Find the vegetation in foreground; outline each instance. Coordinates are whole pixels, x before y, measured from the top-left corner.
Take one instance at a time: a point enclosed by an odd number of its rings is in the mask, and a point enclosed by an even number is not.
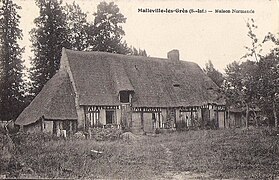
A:
[[[81,139],[70,140],[54,139],[48,136],[40,134],[34,135],[26,135],[22,134],[13,137],[14,144],[4,135],[1,142],[2,153],[1,156],[1,174],[7,177],[15,177],[20,178],[25,177],[58,178],[111,178],[139,179],[162,178],[169,178],[177,174],[182,174],[186,172],[193,172],[207,178],[212,178],[271,179],[279,175],[279,168],[278,135],[271,136],[266,130],[253,129],[247,130],[236,129],[234,130],[210,130],[198,131],[176,132],[151,136],[132,136],[128,139],[120,139],[113,141],[79,140]],[[6,148],[11,151],[2,151]],[[99,151],[99,153],[93,152],[92,150]]]

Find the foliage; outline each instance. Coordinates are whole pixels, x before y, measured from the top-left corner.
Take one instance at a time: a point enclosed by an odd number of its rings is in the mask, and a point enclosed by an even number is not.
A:
[[[248,36],[251,40],[251,47],[245,46],[247,53],[241,58],[245,58],[245,59],[249,57],[254,58],[255,61],[258,62],[261,56],[260,54],[262,51],[261,46],[262,48],[262,45],[259,40],[255,33],[255,31],[258,27],[255,23],[254,19],[252,18],[253,19],[248,19],[247,23],[246,21],[246,25],[248,29],[247,37]]]
[[[147,54],[145,49],[143,50],[139,48],[139,49],[134,48],[136,47],[131,46],[129,49],[129,55],[139,56],[143,56],[147,57]]]
[[[120,138],[120,136],[122,133],[123,132],[119,129],[115,128],[94,128],[92,129],[91,130],[91,134],[94,139],[98,141],[112,140],[116,140]]]
[[[258,75],[258,66],[256,62],[250,61],[249,60],[242,63],[236,62],[229,64],[225,70],[226,74],[226,77],[224,85],[224,91],[226,95],[227,105],[227,106],[237,108],[244,109],[245,107],[246,111],[246,127],[248,127],[248,122],[249,118],[248,113],[251,109],[253,109],[257,107],[258,92],[259,88]]]
[[[187,123],[184,121],[180,121],[176,122],[176,130],[179,131],[183,131],[187,129]]]
[[[32,66],[31,71],[32,88],[31,93],[37,95],[40,91],[44,85],[56,72],[59,68],[61,55],[62,47],[68,47],[69,45],[67,41],[68,36],[67,31],[66,20],[66,16],[61,5],[62,1],[60,0],[36,0],[36,3],[40,10],[40,15],[34,21],[36,27],[31,30],[32,51],[34,52],[34,57],[31,62]]]
[[[279,103],[278,105],[279,99],[279,38],[274,35],[270,33],[265,37],[265,38],[264,42],[268,41],[272,41],[275,45],[275,46],[270,52],[267,56],[261,58],[261,59],[258,64],[259,64],[259,105],[263,110],[267,114],[273,114],[274,119],[276,128],[278,125],[278,109]]]
[[[241,63],[234,61],[233,63],[229,64],[225,70],[226,74],[226,79],[224,85],[226,94],[229,99],[227,104],[232,104],[240,106],[244,106],[248,103],[252,104],[256,94],[257,85],[256,82],[257,71],[258,69],[256,63],[252,61],[248,61]]]
[[[68,39],[69,44],[69,48],[74,50],[83,51],[89,48],[89,28],[89,24],[87,21],[87,14],[83,12],[79,5],[74,2],[73,4],[66,4],[65,8],[64,8],[66,16],[66,20],[68,35],[67,39]]]
[[[224,89],[226,94],[227,99],[227,103],[228,105],[235,104],[235,105],[240,104],[241,100],[240,94],[241,92],[242,87],[241,80],[241,71],[240,63],[235,61],[228,65],[227,66],[226,70],[225,68],[226,77],[224,85]]]
[[[257,61],[252,61],[248,59],[244,62],[240,63],[235,61],[227,66],[225,70],[226,74],[225,87],[225,91],[228,96],[229,100],[228,99],[228,104],[233,104],[240,107],[247,106],[253,106],[257,97],[257,91],[258,85],[257,80],[258,76],[257,74],[259,69],[257,62],[261,56],[257,51],[261,46],[257,37],[254,32],[257,27],[253,19],[252,19],[247,22],[246,26],[248,27],[248,32],[247,36],[251,39],[252,43],[252,48],[246,47],[247,52],[242,58],[252,57]]]
[[[123,14],[121,14],[119,9],[117,5],[112,2],[108,3],[104,1],[97,5],[97,12],[93,14],[95,17],[93,25],[91,27],[92,31],[92,35],[91,44],[93,44],[92,50],[97,51],[109,52],[113,53],[126,54],[129,52],[127,46],[126,42],[122,42],[122,38],[125,34],[124,30],[122,28],[121,24],[126,22],[126,19]]]
[[[215,69],[213,64],[212,63],[210,59],[205,65],[206,66],[204,70],[204,71],[212,80],[218,87],[221,87],[223,83],[224,79],[223,75],[219,71]]]
[[[8,136],[2,133],[0,133],[0,150],[1,148],[0,155],[0,159],[1,163],[0,170],[0,174],[1,174],[6,171],[8,171],[9,162],[12,157],[11,151],[12,153],[13,148],[12,144]]]
[[[279,55],[279,40],[278,36],[279,34],[278,32],[276,37],[276,35],[269,32],[265,37],[263,41],[263,43],[270,41],[274,43],[273,44],[276,46],[272,49],[271,50],[270,54],[273,54],[274,57],[278,57]]]
[[[24,108],[24,83],[22,78],[24,66],[22,65],[23,61],[21,55],[25,48],[20,48],[17,42],[18,40],[22,39],[22,31],[23,30],[19,29],[20,17],[16,11],[22,8],[17,5],[11,0],[2,0],[0,3],[1,10],[0,19],[0,88],[0,120],[6,120],[15,119]]]
[[[97,7],[97,12],[93,14],[95,15],[94,24],[87,22],[87,14],[82,11],[79,5],[74,2],[73,4],[66,4],[66,6],[62,6],[62,0],[36,0],[36,3],[40,10],[40,15],[34,21],[36,28],[34,28],[30,31],[32,46],[32,50],[34,53],[34,57],[31,61],[30,77],[32,84],[31,83],[30,93],[32,97],[38,94],[44,85],[57,71],[59,69],[62,47],[70,49],[82,51],[86,50],[101,51],[114,53],[127,54],[131,53],[125,41],[123,43],[122,39],[125,34],[124,30],[122,28],[121,24],[126,22],[126,18],[121,14],[117,5],[112,2],[111,3],[101,2]],[[146,56],[146,51],[141,49],[136,54]]]
[[[242,57],[247,60],[241,63],[235,61],[228,65],[225,70],[226,74],[224,86],[224,91],[227,96],[227,104],[242,108],[242,107],[246,107],[246,123],[248,120],[248,109],[253,108],[260,107],[262,111],[270,118],[275,118],[275,126],[277,127],[278,87],[279,82],[278,73],[279,73],[278,66],[278,57],[279,47],[278,49],[279,42],[278,38],[274,35],[270,33],[266,36],[263,42],[271,41],[276,45],[273,47],[268,55],[264,56],[260,54],[262,50],[262,45],[259,40],[255,33],[255,31],[257,28],[253,19],[252,19],[247,22],[248,32],[248,36],[251,40],[251,47],[244,47],[247,49],[247,53]],[[274,114],[271,116],[269,115]]]

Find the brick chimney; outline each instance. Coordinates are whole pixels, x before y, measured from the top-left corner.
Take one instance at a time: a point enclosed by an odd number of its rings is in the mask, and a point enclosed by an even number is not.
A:
[[[170,51],[167,53],[167,58],[170,60],[175,61],[179,61],[179,51],[176,49],[174,49]]]

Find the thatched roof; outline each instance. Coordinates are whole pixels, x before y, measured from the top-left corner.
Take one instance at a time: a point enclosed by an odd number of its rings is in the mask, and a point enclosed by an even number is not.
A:
[[[41,91],[35,98],[28,107],[24,109],[24,110],[14,122],[18,125],[26,125],[34,123],[42,117],[46,119],[57,120],[72,120],[77,119],[77,115],[75,106],[74,93],[67,73],[61,70],[52,77],[46,84]]]
[[[209,103],[224,104],[223,100],[218,99],[219,95],[217,92],[218,87],[209,77],[205,75],[201,68],[195,63],[184,61],[172,61],[168,59],[144,57],[138,56],[130,56],[100,52],[81,52],[69,50],[64,50],[66,58],[69,62],[70,67],[79,97],[79,105],[119,105],[118,92],[125,90],[134,91],[132,103],[134,107],[167,107],[190,106],[198,106]]]

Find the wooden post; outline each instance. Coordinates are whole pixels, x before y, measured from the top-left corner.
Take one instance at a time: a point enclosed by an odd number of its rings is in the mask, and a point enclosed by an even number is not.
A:
[[[116,123],[117,125],[121,125],[122,124],[122,120],[120,119],[122,118],[121,115],[121,109],[116,109]]]
[[[162,116],[161,120],[163,125],[161,126],[164,128],[165,128],[165,124],[167,120],[167,112],[166,108],[162,108],[161,113],[161,118]]]
[[[182,122],[182,120],[180,116],[180,110],[181,109],[177,108],[175,110],[175,115],[174,122],[172,123],[174,123],[172,127],[174,128],[175,127],[176,128],[177,127],[177,123]]]
[[[44,117],[43,115],[40,119],[41,125],[41,132],[45,131],[44,130]]]
[[[193,113],[193,108],[191,106],[191,116],[190,121],[191,119],[190,126],[193,126],[193,120],[194,122]]]
[[[217,128],[221,128],[219,126],[219,113],[218,106],[216,106],[216,115],[215,113],[216,117],[215,120],[216,118],[216,124]],[[224,128],[226,128],[226,122],[224,118]]]
[[[227,118],[226,113],[226,109],[224,112],[224,117],[223,117],[226,122],[227,120],[228,128],[232,127],[231,126],[231,124],[230,119]]]
[[[72,121],[69,120],[69,135],[72,135],[73,133]]]
[[[143,115],[143,111],[141,109],[140,113],[141,119],[141,129],[144,130],[144,122]]]
[[[100,114],[99,118],[101,125],[105,125],[106,123],[106,113],[105,109],[100,109]]]
[[[204,128],[203,117],[202,109],[200,106],[197,110],[198,118],[198,125],[202,130]]]

